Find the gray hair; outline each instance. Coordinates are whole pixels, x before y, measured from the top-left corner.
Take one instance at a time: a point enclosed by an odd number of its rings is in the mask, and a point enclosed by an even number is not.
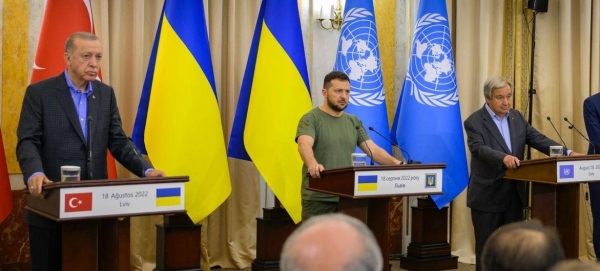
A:
[[[92,40],[99,40],[99,39],[95,34],[87,32],[75,32],[68,37],[66,42],[65,45],[65,52],[69,54],[73,53],[75,51],[76,47],[74,43],[75,39]]]
[[[507,86],[507,85],[510,86],[511,92],[512,95],[513,91],[513,86],[511,82],[504,78],[499,76],[492,76],[486,80],[484,84],[484,88],[483,92],[486,99],[491,99],[493,90]]]
[[[347,266],[343,267],[342,270],[349,271],[381,271],[383,268],[383,257],[379,245],[370,229],[364,223],[357,219],[340,213],[335,213],[316,216],[301,224],[288,238],[283,247],[280,262],[280,269],[283,271],[304,271],[299,267],[299,263],[304,259],[299,259],[294,255],[292,247],[300,235],[309,228],[325,221],[335,221],[344,223],[349,225],[357,231],[362,240],[362,252],[359,257],[350,262]]]

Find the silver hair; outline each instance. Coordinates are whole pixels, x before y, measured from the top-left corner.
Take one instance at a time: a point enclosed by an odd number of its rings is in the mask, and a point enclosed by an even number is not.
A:
[[[65,45],[65,52],[69,54],[73,53],[75,51],[76,47],[74,43],[75,39],[92,40],[99,40],[99,39],[95,34],[87,32],[75,32],[68,37],[66,42]]]
[[[493,90],[507,86],[507,85],[510,86],[511,91],[511,95],[514,92],[512,83],[505,78],[498,76],[492,76],[486,80],[484,84],[484,88],[483,92],[486,99],[491,99]]]
[[[299,235],[309,228],[325,221],[336,221],[348,224],[357,230],[362,239],[362,252],[359,257],[350,262],[347,266],[343,267],[342,270],[349,271],[381,271],[383,268],[383,257],[378,243],[370,229],[364,223],[357,219],[340,213],[326,214],[313,217],[307,221],[302,223],[287,239],[283,247],[280,259],[280,267],[281,271],[304,271],[299,267],[299,263],[304,259],[298,259],[292,250],[292,245],[297,241]]]

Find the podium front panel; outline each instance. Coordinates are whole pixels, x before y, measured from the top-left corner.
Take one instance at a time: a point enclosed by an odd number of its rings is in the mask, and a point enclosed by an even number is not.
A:
[[[431,169],[380,170],[370,171],[355,171],[354,182],[354,196],[381,196],[413,194],[422,194],[424,195],[442,193],[442,168],[433,168]]]
[[[188,177],[166,177],[160,178],[85,181],[62,182],[45,185],[43,193],[44,198],[35,197],[28,195],[26,209],[44,217],[57,221],[66,221],[82,219],[120,217],[174,213],[185,213],[185,182],[189,181]]]
[[[443,176],[442,175],[445,164],[411,164],[409,165],[383,166],[363,166],[339,168],[328,170],[321,172],[321,178],[315,178],[309,177],[308,190],[344,197],[352,198],[356,199],[413,195],[429,195],[442,193]]]
[[[88,187],[64,188],[60,190],[60,208],[59,219],[78,217],[76,218],[90,217],[139,214],[160,212],[183,211],[184,209],[185,196],[183,183],[164,183],[160,184],[138,184],[114,186]]]
[[[556,165],[557,175],[557,183],[570,183],[589,182],[596,181],[600,180],[600,159],[593,160],[585,160],[563,161],[557,161]]]

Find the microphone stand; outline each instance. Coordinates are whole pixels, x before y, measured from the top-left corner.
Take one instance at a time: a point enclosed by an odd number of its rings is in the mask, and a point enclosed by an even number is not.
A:
[[[530,64],[530,75],[528,97],[528,102],[529,100],[528,109],[529,109],[528,116],[528,124],[532,125],[533,99],[533,95],[535,95],[536,91],[533,87],[534,70],[535,56],[534,58],[535,46],[535,40],[537,11],[533,9],[533,16],[532,20],[533,24],[532,28],[532,32]],[[523,213],[523,217],[525,221],[529,220],[531,210],[530,209],[530,190],[531,182],[525,182],[525,199]],[[528,145],[527,150],[527,154],[526,159],[529,160],[531,159],[531,146]],[[515,95],[513,95],[514,100]]]
[[[93,180],[93,176],[92,167],[93,163],[92,159],[93,153],[93,148],[92,126],[92,120],[93,120],[92,116],[88,116],[87,132],[88,140],[88,153],[87,166],[88,180]]]

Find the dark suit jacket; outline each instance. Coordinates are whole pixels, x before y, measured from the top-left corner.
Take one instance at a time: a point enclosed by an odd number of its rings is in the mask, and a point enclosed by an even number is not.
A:
[[[508,121],[512,147],[511,153],[494,121],[484,106],[479,110],[475,112],[463,123],[468,137],[468,144],[471,154],[471,172],[467,195],[467,206],[473,209],[486,212],[502,212],[507,210],[510,199],[514,198],[514,193],[518,192],[522,203],[524,199],[524,185],[511,180],[504,179],[506,169],[503,162],[504,157],[509,153],[523,161],[526,144],[548,155],[550,146],[560,145],[534,129],[518,111],[513,109],[509,110],[509,117]]]
[[[583,113],[587,134],[591,143],[588,148],[588,154],[593,154],[600,153],[600,92],[585,99],[583,109]],[[593,242],[596,255],[600,255],[600,182],[590,182],[589,184],[590,203],[592,212],[593,222]]]
[[[16,152],[25,183],[34,172],[42,172],[51,180],[55,182],[60,181],[60,165],[75,165],[81,167],[81,180],[87,179],[88,171],[92,169],[93,179],[104,179],[108,178],[106,159],[108,149],[117,160],[133,173],[139,176],[143,176],[146,169],[153,168],[151,164],[142,157],[122,129],[120,117],[113,88],[99,81],[92,82],[92,94],[88,98],[88,110],[87,115],[92,119],[90,128],[92,136],[92,159],[91,168],[87,166],[88,143],[84,138],[74,102],[69,89],[63,72],[58,76],[28,86],[24,99],[19,123],[17,131],[18,139]],[[40,217],[29,214],[26,218],[27,222],[42,226],[57,226],[49,224]]]
[[[583,109],[583,113],[585,125],[588,137],[591,143],[588,149],[588,154],[600,153],[600,149],[594,149],[596,148],[600,148],[600,92],[585,99]]]

